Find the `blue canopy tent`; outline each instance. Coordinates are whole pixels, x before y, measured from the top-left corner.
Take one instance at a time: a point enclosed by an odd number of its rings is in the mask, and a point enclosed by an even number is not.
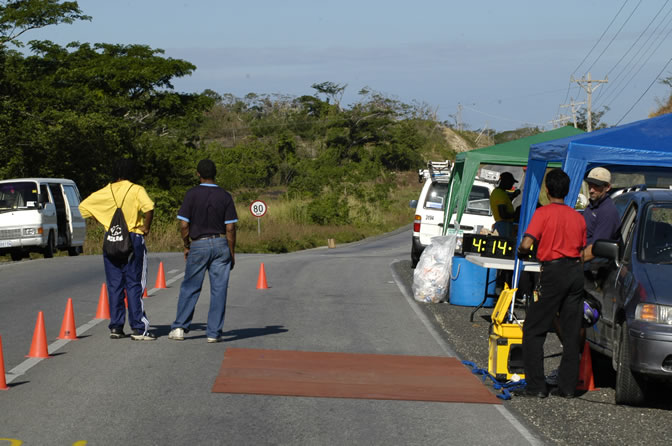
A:
[[[547,165],[552,162],[562,162],[562,168],[570,177],[570,190],[565,199],[566,204],[573,206],[578,196],[584,176],[589,169],[597,166],[622,165],[639,166],[672,167],[672,113],[657,117],[643,120],[628,124],[532,145],[530,149],[517,238],[519,244],[535,210]],[[520,273],[517,257],[514,275],[514,287],[516,287]]]

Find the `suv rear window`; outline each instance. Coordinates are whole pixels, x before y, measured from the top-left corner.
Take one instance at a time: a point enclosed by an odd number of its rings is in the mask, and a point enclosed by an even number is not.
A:
[[[447,196],[448,192],[449,183],[443,183],[435,182],[431,184],[431,185],[427,193],[424,205],[424,208],[431,209],[440,210],[444,210],[445,198]]]
[[[491,215],[489,199],[490,195],[488,187],[474,185],[471,190],[465,212],[478,215]],[[432,184],[429,189],[425,200],[424,207],[428,209],[444,210],[445,200],[448,194],[449,183],[437,183]]]
[[[480,215],[491,215],[490,204],[489,198],[490,196],[488,188],[482,186],[478,186],[474,185],[471,190],[466,210],[467,214],[468,213]]]

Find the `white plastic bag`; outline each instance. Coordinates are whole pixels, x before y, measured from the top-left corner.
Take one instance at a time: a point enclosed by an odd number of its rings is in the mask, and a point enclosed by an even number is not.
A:
[[[412,287],[415,301],[430,303],[437,303],[446,300],[450,277],[452,262],[457,240],[457,236],[453,234],[451,235],[433,237],[429,246],[424,250],[414,271]]]

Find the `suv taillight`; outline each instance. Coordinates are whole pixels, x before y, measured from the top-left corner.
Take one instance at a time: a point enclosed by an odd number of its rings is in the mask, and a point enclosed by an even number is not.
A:
[[[414,223],[413,227],[413,231],[416,232],[420,232],[421,218],[421,216],[419,215],[415,215]]]

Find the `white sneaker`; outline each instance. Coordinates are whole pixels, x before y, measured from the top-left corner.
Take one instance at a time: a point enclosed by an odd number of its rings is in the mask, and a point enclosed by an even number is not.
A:
[[[182,328],[176,328],[172,330],[171,330],[168,336],[170,338],[168,339],[179,340],[184,340],[184,329]]]
[[[208,343],[217,343],[221,341],[221,336],[219,336],[215,338],[208,337],[207,340]]]

